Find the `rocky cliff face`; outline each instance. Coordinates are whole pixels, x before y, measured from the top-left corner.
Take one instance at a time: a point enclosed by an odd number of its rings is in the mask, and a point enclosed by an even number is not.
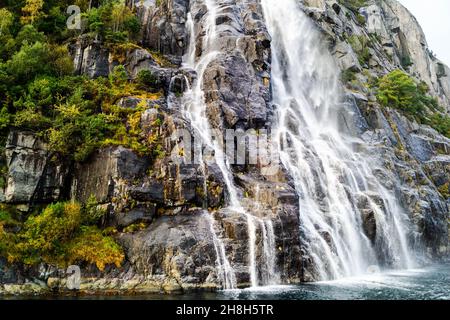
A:
[[[172,0],[127,1],[135,9],[142,23],[142,47],[127,49],[121,56],[130,78],[135,77],[139,70],[151,70],[166,94],[158,101],[144,101],[149,106],[140,119],[141,128],[150,135],[148,124],[158,119],[163,123],[158,132],[165,152],[156,159],[141,157],[122,147],[112,147],[99,150],[84,164],[69,164],[49,153],[46,145],[29,132],[11,132],[6,148],[8,179],[0,199],[25,211],[34,205],[70,198],[84,202],[92,194],[109,211],[105,224],[118,228],[117,239],[125,249],[127,261],[121,269],[110,268],[104,274],[89,268],[82,271],[83,279],[81,290],[86,291],[169,292],[201,288],[216,289],[222,286],[217,265],[217,236],[221,237],[228,260],[235,270],[237,286],[247,286],[250,282],[248,221],[231,210],[223,208],[227,199],[224,178],[217,166],[209,165],[204,173],[200,165],[175,164],[170,155],[178,150],[179,138],[172,136],[176,129],[192,129],[181,113],[182,94],[196,77],[195,72],[181,66],[190,41],[195,41],[198,56],[202,54],[202,44],[206,36],[204,17],[207,9],[202,1]],[[352,70],[357,80],[346,84],[348,112],[344,116],[343,130],[350,130],[370,145],[372,154],[383,162],[389,173],[379,172],[386,187],[398,198],[417,227],[416,238],[428,258],[440,258],[448,252],[449,244],[448,236],[450,165],[450,140],[428,127],[416,124],[394,110],[381,108],[372,94],[364,85],[372,77],[378,77],[398,68],[405,69],[412,75],[426,82],[444,107],[450,110],[450,69],[431,55],[422,30],[412,15],[395,0],[369,1],[360,11],[367,21],[360,24],[354,12],[334,0],[306,0],[301,6],[321,31],[342,71]],[[221,45],[219,55],[206,68],[203,85],[207,104],[207,117],[214,129],[256,129],[268,127],[272,121],[271,88],[271,43],[259,1],[243,0],[217,0],[220,11],[216,23]],[[312,280],[304,268],[305,263],[299,233],[298,199],[290,177],[282,172],[276,176],[265,176],[261,166],[236,166],[232,171],[246,210],[258,218],[272,221],[274,230],[276,254],[275,262],[281,283],[293,283]],[[81,38],[72,46],[77,71],[91,77],[106,76],[118,62],[118,56],[98,43]],[[0,273],[0,292],[17,293],[25,282],[35,292],[41,293],[47,290],[65,290],[65,281],[61,271],[44,265],[45,273],[35,270],[23,272],[18,280],[5,265]],[[349,43],[348,34],[373,39],[366,66],[358,59],[357,49]],[[263,244],[265,227],[256,225],[256,262],[264,260]],[[377,232],[372,212],[367,212],[364,226],[369,238],[374,238]],[[143,101],[140,97],[126,97],[120,102],[122,106],[134,108]],[[136,232],[124,232],[127,227],[143,223],[146,227]],[[187,26],[189,12],[194,22],[194,36],[190,35]],[[258,263],[257,273],[263,276],[265,263]],[[394,185],[392,180],[401,180],[400,187]]]
[[[348,31],[352,34],[364,36],[368,38],[372,35],[376,35],[377,41],[371,49],[371,58],[369,62],[370,70],[379,73],[384,73],[398,67],[406,68],[409,73],[428,84],[435,96],[439,98],[443,106],[449,106],[449,97],[446,66],[434,56],[428,45],[422,29],[413,15],[396,0],[373,1],[365,1],[367,5],[359,10],[360,14],[366,18],[364,25],[359,24],[353,12],[336,1],[317,0],[306,1],[306,7],[312,17],[319,22],[325,33],[334,39],[343,40],[342,35]],[[345,51],[346,44],[340,44],[336,48],[342,69],[354,68],[361,70],[361,64],[353,58],[357,56],[349,51]],[[326,18],[332,19],[324,23]]]

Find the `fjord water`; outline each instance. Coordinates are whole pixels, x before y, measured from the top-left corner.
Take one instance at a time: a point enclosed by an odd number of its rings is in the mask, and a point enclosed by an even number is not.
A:
[[[203,294],[196,297],[205,299],[258,300],[272,299],[277,300],[450,300],[450,265],[438,265],[426,268],[396,271],[366,275],[358,277],[337,280],[303,284],[298,286],[274,286],[255,289],[235,290],[222,292],[215,294]]]
[[[414,263],[406,235],[412,232],[408,219],[394,195],[385,189],[373,173],[374,169],[387,171],[364,153],[364,143],[355,137],[344,135],[339,129],[337,116],[345,106],[342,102],[343,93],[339,83],[339,70],[314,25],[300,8],[299,0],[261,0],[267,27],[272,39],[272,72],[273,102],[277,111],[275,133],[282,162],[292,177],[299,197],[301,238],[304,253],[310,260],[305,270],[307,279],[316,281],[337,279],[365,274],[375,266],[404,269],[413,267]],[[363,214],[373,214],[376,225],[376,238],[370,241],[363,229]],[[356,142],[363,151],[354,152],[352,145]]]

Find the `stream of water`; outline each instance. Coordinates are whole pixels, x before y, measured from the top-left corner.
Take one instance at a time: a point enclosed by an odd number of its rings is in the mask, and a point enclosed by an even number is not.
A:
[[[245,217],[248,227],[248,246],[249,250],[248,261],[251,287],[272,284],[275,276],[273,258],[275,253],[273,228],[270,221],[265,221],[252,215],[245,210],[240,201],[242,196],[233,181],[233,175],[229,162],[222,146],[214,137],[214,131],[210,126],[206,111],[205,94],[203,90],[203,81],[205,72],[209,64],[213,62],[221,53],[218,49],[218,36],[216,26],[216,18],[221,9],[217,7],[215,0],[204,0],[207,11],[198,25],[203,26],[203,35],[201,52],[197,57],[196,48],[196,35],[195,24],[189,12],[186,26],[190,36],[189,46],[183,61],[184,67],[195,71],[197,76],[193,84],[185,93],[183,98],[184,114],[187,119],[205,146],[213,151],[215,163],[219,168],[224,180],[228,197],[228,210],[236,212]],[[236,285],[234,271],[227,257],[224,244],[220,237],[220,233],[213,217],[210,221],[211,225],[211,230],[217,257],[216,263],[223,287],[227,289],[233,289]],[[263,268],[262,277],[259,277],[256,255],[257,247],[256,234],[259,226],[263,234],[262,249],[264,259],[267,267]],[[199,154],[204,174],[207,170],[208,160]]]

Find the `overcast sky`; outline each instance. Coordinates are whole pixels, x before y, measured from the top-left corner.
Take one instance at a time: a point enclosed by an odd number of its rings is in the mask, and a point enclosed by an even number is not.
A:
[[[450,66],[450,0],[431,0],[427,1],[421,0],[399,0],[417,19],[421,25],[424,31],[430,48],[437,56],[441,60],[445,63]]]

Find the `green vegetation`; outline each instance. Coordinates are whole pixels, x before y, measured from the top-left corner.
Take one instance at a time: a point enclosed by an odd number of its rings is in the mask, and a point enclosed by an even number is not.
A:
[[[12,218],[12,214],[3,208],[0,212],[0,255],[6,257],[10,263],[22,263],[26,265],[34,265],[43,262],[62,267],[76,263],[83,263],[95,264],[99,270],[104,270],[106,265],[113,264],[120,268],[124,255],[121,248],[111,237],[104,235],[96,225],[101,217],[105,214],[105,211],[97,209],[91,199],[85,207],[77,203],[68,202],[49,205],[41,213],[29,216],[23,224]],[[17,228],[19,231],[11,232]]]
[[[161,94],[157,77],[147,71],[140,72],[135,82],[131,80],[124,66],[126,62],[126,53],[139,47],[136,43],[140,30],[140,24],[135,13],[125,5],[125,0],[4,0],[0,9],[0,147],[0,188],[5,186],[6,167],[3,147],[10,129],[32,131],[48,144],[54,155],[74,162],[84,162],[94,150],[103,146],[120,145],[133,149],[137,153],[151,157],[158,157],[164,154],[158,132],[162,122],[161,118],[151,124],[141,124],[142,112],[148,108],[148,101],[158,99]],[[31,208],[32,213],[23,213],[6,206],[0,206],[0,256],[6,257],[11,262],[34,266],[42,262],[59,266],[77,263],[95,264],[101,271],[109,264],[120,265],[124,257],[122,250],[111,237],[113,230],[101,230],[104,211],[99,209],[95,200],[91,198],[84,204],[61,202],[42,208]],[[74,65],[68,49],[81,35],[83,39],[99,41],[109,51],[117,64],[110,76],[92,79],[74,74]],[[68,17],[66,10],[69,5],[78,5],[82,12],[81,30],[69,30],[66,25]],[[134,108],[122,107],[120,101],[127,96],[143,100]],[[155,59],[164,63],[169,63],[161,56],[155,54]]]
[[[133,224],[123,229],[123,232],[126,233],[134,233],[145,229],[148,226],[144,223],[135,223],[137,224]]]
[[[145,90],[152,90],[152,88],[156,88],[160,85],[158,79],[155,75],[153,75],[151,71],[147,70],[142,70],[138,73],[136,81],[138,88]]]
[[[417,83],[414,79],[404,72],[400,70],[395,70],[379,79],[377,86],[378,90],[377,97],[381,105],[395,108],[403,111],[407,114],[413,116],[417,119],[422,119],[426,114],[427,109],[430,109],[434,111],[439,107],[436,100],[427,95],[429,88],[425,83]]]
[[[423,82],[417,83],[411,76],[400,70],[395,70],[379,79],[375,86],[377,91],[377,99],[382,106],[394,108],[399,110],[404,114],[420,123],[429,125],[442,134],[450,138],[450,117],[440,113],[441,109],[436,99],[428,95],[429,87]]]
[[[356,20],[360,25],[364,25],[366,23],[366,19],[365,16],[362,15],[358,13],[357,15],[356,13]]]
[[[352,47],[355,52],[358,56],[358,59],[361,65],[366,65],[369,61],[371,56],[370,51],[370,46],[372,45],[371,40],[363,35],[358,36],[356,35],[352,35],[347,39],[349,43]]]
[[[348,83],[353,81],[356,80],[356,72],[351,69],[347,69],[341,73],[341,79],[344,83]]]
[[[437,131],[443,135],[444,135],[449,138],[450,138],[450,117],[447,115],[443,115],[439,113],[435,113],[431,115],[426,119],[425,123],[429,125]]]
[[[443,197],[447,199],[450,198],[450,183],[447,183],[443,185],[438,188],[439,191]]]
[[[346,7],[355,13],[358,13],[360,8],[361,8],[368,5],[366,0],[338,0],[338,3]]]
[[[401,57],[401,62],[402,66],[406,71],[411,65],[412,67],[413,63],[410,56],[406,55]]]
[[[125,68],[119,64],[109,78],[89,79],[83,76],[73,76],[74,65],[68,51],[67,43],[77,36],[79,32],[67,30],[65,10],[72,2],[61,0],[46,1],[36,0],[25,1],[7,1],[7,7],[0,10],[0,141],[4,141],[11,127],[35,132],[48,142],[52,150],[65,157],[71,157],[76,161],[84,161],[96,148],[110,144],[123,144],[139,153],[152,155],[157,141],[156,137],[146,138],[139,128],[138,117],[142,110],[127,110],[116,106],[122,97],[133,96],[144,99],[157,99],[159,88],[157,78],[148,72],[140,73],[136,82],[130,82]],[[139,47],[132,42],[139,31],[139,22],[136,16],[125,4],[123,0],[104,0],[96,7],[89,8],[91,1],[75,1],[84,11],[81,32],[99,40],[106,46],[110,45],[112,53],[120,63],[125,63],[124,58],[126,51]],[[132,125],[127,124],[129,120],[134,121]]]
[[[129,7],[125,6],[124,1],[113,1],[101,1],[102,5],[97,8],[90,8],[84,16],[84,21],[83,25],[84,31],[86,31],[97,37],[100,37],[108,43],[125,43],[131,40],[133,40],[140,30],[140,25],[138,20]]]

